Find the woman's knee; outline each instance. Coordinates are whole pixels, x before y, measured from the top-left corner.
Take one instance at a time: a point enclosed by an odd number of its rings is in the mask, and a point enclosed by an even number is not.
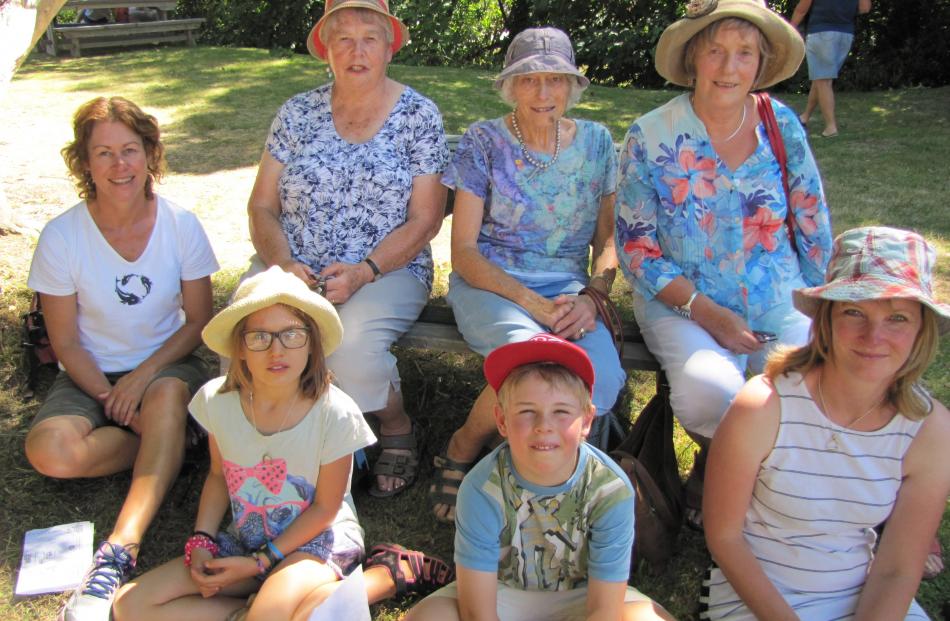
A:
[[[85,469],[84,456],[86,452],[83,448],[88,430],[83,433],[81,429],[82,425],[79,421],[71,421],[54,419],[45,421],[30,431],[25,442],[25,451],[28,461],[37,472],[50,478],[66,479],[80,477]]]
[[[187,384],[178,378],[166,377],[154,380],[146,390],[141,403],[139,412],[143,431],[157,427],[167,430],[184,429],[188,414],[187,405],[190,399],[189,390]]]

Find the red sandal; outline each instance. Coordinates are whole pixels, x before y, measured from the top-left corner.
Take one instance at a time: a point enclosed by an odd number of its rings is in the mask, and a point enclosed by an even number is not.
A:
[[[419,551],[409,550],[399,544],[384,543],[375,546],[371,549],[364,566],[365,570],[379,565],[387,569],[395,583],[397,596],[403,596],[412,593],[427,594],[452,582],[455,578],[455,567],[436,557],[426,555]],[[411,576],[407,576],[402,570],[399,561],[406,561],[411,570]]]

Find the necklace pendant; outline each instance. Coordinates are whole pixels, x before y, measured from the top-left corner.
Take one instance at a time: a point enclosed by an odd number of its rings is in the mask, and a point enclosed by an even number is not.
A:
[[[829,450],[837,452],[839,449],[838,437],[837,432],[832,431],[831,435],[825,447]]]

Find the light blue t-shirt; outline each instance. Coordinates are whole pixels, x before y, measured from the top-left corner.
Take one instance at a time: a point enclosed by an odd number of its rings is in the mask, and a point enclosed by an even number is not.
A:
[[[584,587],[589,578],[610,582],[626,582],[629,576],[634,530],[634,491],[626,475],[607,455],[585,443],[580,446],[577,468],[568,481],[557,487],[536,486],[526,481],[513,469],[508,443],[503,443],[477,464],[464,478],[457,497],[455,560],[457,564],[476,571],[497,572],[499,581],[512,588],[535,591],[567,590]]]

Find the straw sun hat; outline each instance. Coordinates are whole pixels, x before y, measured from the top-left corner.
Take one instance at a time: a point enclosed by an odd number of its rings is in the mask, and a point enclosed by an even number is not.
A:
[[[804,57],[804,42],[795,28],[781,16],[769,9],[763,0],[692,0],[688,3],[685,17],[675,22],[665,29],[660,38],[656,49],[655,66],[659,74],[671,83],[681,86],[690,86],[689,77],[684,65],[686,47],[690,39],[706,27],[718,20],[733,17],[743,19],[755,25],[770,44],[774,58],[770,60],[762,77],[756,88],[766,88],[791,77],[796,73]]]
[[[233,358],[232,345],[232,333],[236,325],[244,318],[257,311],[276,304],[284,304],[300,310],[312,318],[319,329],[324,355],[329,356],[341,343],[343,332],[342,324],[333,305],[322,296],[313,291],[300,279],[276,265],[242,282],[235,292],[232,303],[211,319],[202,331],[202,337],[206,345],[221,356]]]
[[[326,43],[321,37],[322,28],[329,16],[336,11],[347,8],[360,8],[372,10],[388,18],[391,22],[393,34],[393,40],[391,44],[391,50],[394,55],[409,39],[409,31],[405,24],[390,13],[388,0],[327,0],[324,13],[320,20],[314,25],[309,34],[307,41],[308,50],[315,57],[321,60],[327,60],[327,50]]]

